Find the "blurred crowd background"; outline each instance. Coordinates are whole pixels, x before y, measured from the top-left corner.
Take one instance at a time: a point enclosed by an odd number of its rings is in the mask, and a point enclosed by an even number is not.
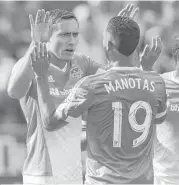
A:
[[[7,94],[6,89],[9,76],[12,68],[19,58],[23,56],[28,47],[31,40],[30,35],[30,26],[28,17],[29,13],[35,16],[38,9],[42,9],[49,10],[59,8],[73,11],[79,20],[81,32],[79,44],[77,50],[97,61],[101,63],[105,63],[105,60],[102,45],[102,39],[103,31],[109,19],[113,16],[117,15],[119,11],[129,3],[128,1],[101,1],[98,0],[94,1],[18,1],[1,1],[0,4],[0,81],[0,183],[14,183],[22,181],[21,173],[26,152],[25,142],[26,138],[26,123],[18,102],[17,100],[10,99]],[[175,69],[174,68],[174,62],[172,58],[171,47],[172,36],[173,36],[179,32],[179,2],[175,1],[131,1],[135,6],[139,6],[140,10],[135,20],[139,23],[141,30],[140,50],[141,52],[146,44],[151,44],[152,37],[160,35],[163,43],[163,50],[161,55],[157,62],[155,67],[160,68],[161,73]]]

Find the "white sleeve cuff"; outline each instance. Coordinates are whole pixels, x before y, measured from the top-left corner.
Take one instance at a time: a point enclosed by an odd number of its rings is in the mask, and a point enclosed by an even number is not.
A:
[[[167,108],[164,112],[158,113],[157,112],[156,117],[157,119],[162,117],[166,115],[167,111]]]

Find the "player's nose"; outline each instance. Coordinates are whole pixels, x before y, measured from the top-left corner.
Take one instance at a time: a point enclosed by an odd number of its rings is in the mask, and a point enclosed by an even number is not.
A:
[[[75,45],[77,42],[77,38],[72,34],[70,35],[69,44]]]

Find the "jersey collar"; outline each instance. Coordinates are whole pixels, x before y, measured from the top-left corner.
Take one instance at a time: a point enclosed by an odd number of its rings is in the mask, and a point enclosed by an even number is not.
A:
[[[62,69],[51,63],[50,62],[50,66],[55,68],[63,72],[66,72],[67,70],[67,65],[68,67],[67,61],[65,65]]]
[[[136,67],[112,67],[108,70],[116,69],[114,70],[140,70],[140,68]]]

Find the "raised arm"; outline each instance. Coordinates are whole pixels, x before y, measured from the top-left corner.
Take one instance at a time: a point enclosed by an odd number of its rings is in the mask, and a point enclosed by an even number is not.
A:
[[[162,42],[160,37],[153,37],[152,39],[152,43],[151,47],[147,45],[145,47],[140,57],[141,67],[142,65],[143,70],[149,71],[153,71],[160,72],[158,71],[153,67],[155,63],[158,59],[162,51]]]
[[[68,116],[77,117],[79,117],[86,109],[87,111],[92,101],[91,91],[89,91],[89,88],[87,82],[83,83],[87,77],[84,78],[79,81],[75,86],[73,90],[67,98],[56,108],[53,102],[49,93],[48,79],[49,57],[50,56],[48,53],[46,45],[43,43],[39,43],[37,47],[39,48],[35,50],[35,53],[31,56],[32,60],[32,67],[36,77],[37,87],[37,91],[39,107],[42,119],[43,119],[43,126],[46,130],[51,131],[58,129],[68,122],[64,121],[66,120]]]
[[[132,4],[127,4],[126,7],[121,10],[118,14],[118,16],[128,17],[132,19],[135,19],[136,16],[139,10],[139,9],[137,6],[134,10],[134,5]]]
[[[139,56],[142,68],[147,71],[151,71],[156,70],[154,71],[158,72],[153,66],[155,62],[156,62],[160,55],[162,50],[162,45],[161,38],[159,37],[154,37],[156,38],[152,38],[152,45],[151,47],[147,45],[145,47],[141,55]],[[118,13],[118,15],[131,18],[131,19],[135,19],[136,16],[139,10],[139,9],[137,6],[134,10],[134,5],[132,4],[127,4],[127,6]]]
[[[64,120],[59,121],[57,118],[53,116],[53,115],[56,110],[50,95],[49,92],[48,79],[48,75],[49,63],[50,65],[49,59],[50,55],[48,54],[46,44],[44,43],[37,43],[33,53],[31,54],[32,64],[32,69],[35,75],[35,77],[37,84],[37,95],[39,107],[40,115],[41,113],[42,123],[44,128],[49,131],[53,131],[58,129],[69,123]]]
[[[14,66],[12,70],[8,85],[7,90],[9,96],[16,99],[20,99],[25,96],[28,91],[32,81],[34,73],[33,72],[31,64],[31,60],[30,56],[32,53],[37,42],[48,42],[48,41],[50,37],[52,25],[51,27],[51,20],[49,20],[49,12],[45,12],[45,10],[38,10],[35,21],[35,23],[31,14],[29,17],[31,28],[31,34],[32,42],[27,52]]]
[[[26,95],[27,91],[28,91],[32,81],[33,77],[33,73],[31,65],[30,56],[34,48],[34,45],[36,45],[32,42],[27,52],[14,66],[11,73],[8,84],[7,89],[8,95],[12,98],[16,99],[20,99]]]

